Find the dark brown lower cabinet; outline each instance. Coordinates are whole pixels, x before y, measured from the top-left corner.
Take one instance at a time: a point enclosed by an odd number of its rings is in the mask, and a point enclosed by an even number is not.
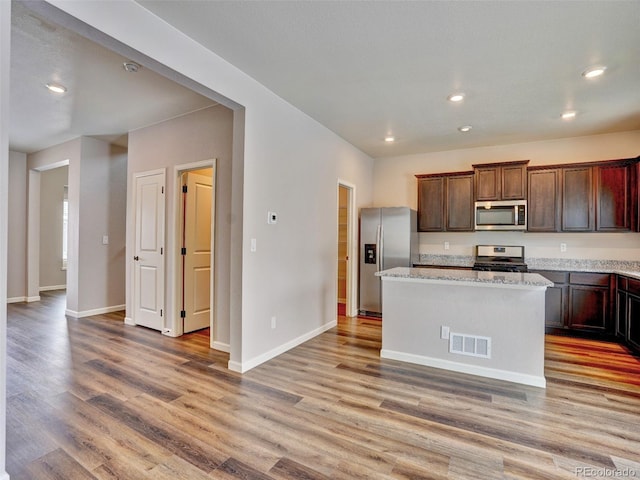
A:
[[[547,288],[545,299],[545,327],[548,329],[560,329],[564,328],[567,322],[568,306],[568,272],[556,271],[537,271],[533,273],[538,273],[554,283],[554,286]]]
[[[627,320],[627,342],[636,350],[640,353],[640,296],[638,295],[629,294],[627,306],[628,311]]]
[[[609,288],[580,285],[569,285],[569,323],[568,328],[600,332],[605,333],[609,330]]]
[[[612,318],[612,295],[614,288],[612,281],[612,275],[604,273],[548,271],[535,271],[554,283],[554,287],[547,288],[545,303],[545,325],[547,332],[574,332],[591,333],[609,336],[614,333]]]
[[[622,276],[618,276],[617,286],[616,325],[616,336],[640,353],[640,280],[633,278]]]

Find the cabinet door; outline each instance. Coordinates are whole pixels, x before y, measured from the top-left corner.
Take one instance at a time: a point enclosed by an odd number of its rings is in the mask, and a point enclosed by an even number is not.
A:
[[[563,168],[562,177],[563,191],[562,200],[562,231],[594,231],[594,202],[593,171],[593,167],[576,167],[574,168]]]
[[[526,198],[526,194],[527,174],[525,165],[517,165],[515,166],[503,166],[501,175],[502,179],[502,199],[507,200],[517,200]]]
[[[598,287],[582,285],[569,285],[569,328],[604,333],[608,330],[609,294],[609,289],[604,287]]]
[[[630,190],[630,167],[627,165],[619,165],[615,166],[601,166],[595,167],[596,183],[596,230],[601,231],[630,231],[631,217],[630,209],[631,205]]]
[[[628,296],[627,292],[623,291],[617,291],[616,312],[616,330],[615,332],[616,336],[621,338],[626,339],[627,334]]]
[[[537,273],[551,281],[554,282],[554,286],[547,288],[545,296],[545,327],[552,329],[565,328],[567,323],[568,276],[569,274],[563,271],[532,271],[532,273]]]
[[[445,196],[445,177],[432,177],[430,178],[421,178],[418,182],[418,231],[427,232],[444,231],[445,227],[445,208],[444,204]]]
[[[501,167],[488,167],[486,168],[479,168],[475,170],[476,188],[476,200],[480,201],[499,200],[501,199]]]
[[[549,170],[537,170],[528,172],[528,222],[527,227],[528,231],[537,232],[552,232],[559,231],[560,223],[560,193],[559,189],[560,185],[561,169],[551,169]]]
[[[627,319],[628,325],[627,336],[627,340],[631,346],[640,351],[640,297],[635,295],[629,294],[628,297],[628,310]]]
[[[474,179],[473,175],[464,175],[447,177],[447,194],[446,217],[446,231],[473,231],[474,227],[473,214],[474,205],[473,201],[474,183]]]
[[[555,285],[552,287],[548,287],[546,291],[545,300],[545,327],[552,328],[565,328],[566,310],[566,300],[568,296],[568,286],[564,285]]]

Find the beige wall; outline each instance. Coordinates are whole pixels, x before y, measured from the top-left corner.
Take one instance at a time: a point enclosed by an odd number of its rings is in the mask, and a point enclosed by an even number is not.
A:
[[[530,160],[530,165],[547,165],[637,157],[640,153],[640,130],[613,134],[570,138],[557,140],[448,151],[376,160],[374,170],[374,206],[417,206],[417,186],[415,174],[434,173],[471,170],[473,164],[521,160]],[[471,255],[476,244],[492,243],[525,245],[527,257],[640,260],[640,233],[557,233],[553,234],[506,232],[472,232],[468,233],[420,233],[420,253]],[[559,243],[567,243],[567,252],[560,252]],[[444,241],[450,243],[450,250],[444,250]]]
[[[66,284],[66,270],[62,270],[62,223],[64,188],[68,182],[68,165],[42,172],[40,179],[40,242],[39,285],[41,289],[64,288]]]
[[[129,154],[128,177],[130,186],[129,197],[132,203],[132,176],[136,173],[163,168],[167,168],[166,211],[166,221],[167,229],[165,237],[167,253],[166,263],[165,304],[168,322],[172,322],[175,308],[172,286],[177,274],[174,269],[175,236],[169,229],[176,202],[174,167],[216,158],[215,252],[214,307],[215,328],[213,334],[214,340],[223,348],[228,348],[230,341],[230,289],[231,213],[231,190],[233,123],[233,112],[224,106],[218,105],[129,133]],[[133,224],[129,222],[128,249],[133,252]],[[127,316],[132,317],[130,299],[127,304]],[[126,275],[129,281],[128,292],[131,287],[131,271]],[[130,207],[128,214],[131,219],[133,213]],[[173,328],[167,323],[166,328]]]
[[[10,274],[7,278],[7,298],[11,301],[25,301],[27,294],[26,280],[27,224],[27,156],[23,153],[9,151],[9,163],[8,230],[8,270]]]
[[[124,270],[126,195],[126,171],[127,159],[126,150],[103,141],[88,137],[81,137],[74,140],[28,155],[29,181],[39,185],[47,171],[63,163],[68,162],[68,191],[69,207],[67,285],[67,314],[79,317],[102,312],[121,309],[125,303]],[[28,235],[27,267],[29,296],[33,298],[32,277],[40,278],[39,265],[36,269],[30,260],[40,255],[40,235],[34,240]],[[109,236],[109,244],[104,246],[101,239],[105,235]]]

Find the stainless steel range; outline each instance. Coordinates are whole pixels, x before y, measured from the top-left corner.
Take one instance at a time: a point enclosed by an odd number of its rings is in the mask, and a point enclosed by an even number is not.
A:
[[[489,245],[476,245],[476,251],[475,262],[472,270],[502,272],[527,272],[528,268],[524,260],[524,246],[511,246]]]

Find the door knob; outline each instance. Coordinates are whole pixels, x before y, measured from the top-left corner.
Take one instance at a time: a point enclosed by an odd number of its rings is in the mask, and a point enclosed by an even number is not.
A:
[[[134,258],[132,258],[136,261],[139,261],[139,256],[134,256]]]

